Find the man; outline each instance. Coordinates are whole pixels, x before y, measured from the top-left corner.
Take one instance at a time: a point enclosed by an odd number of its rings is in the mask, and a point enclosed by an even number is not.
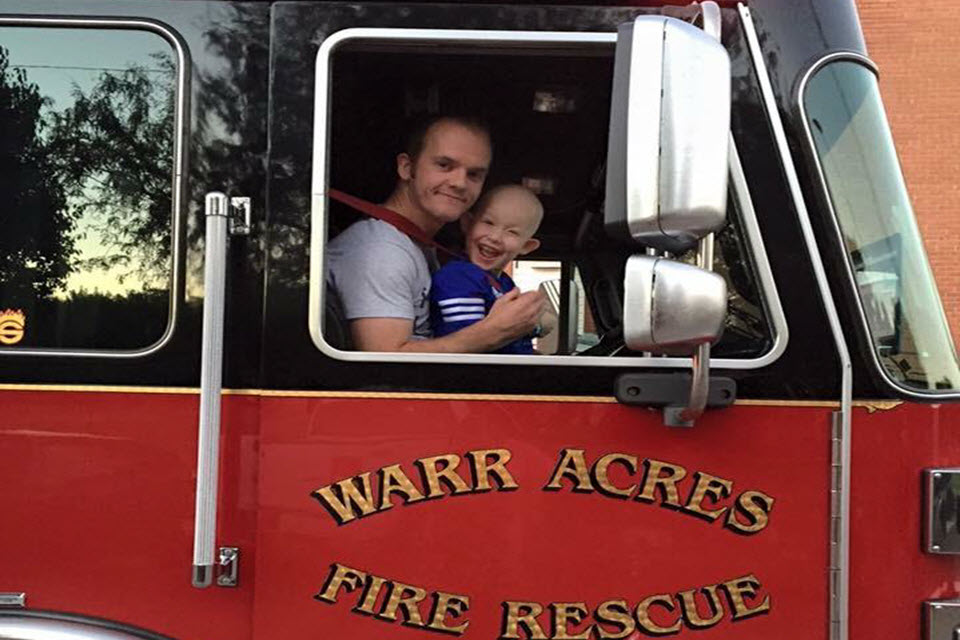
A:
[[[539,291],[521,294],[516,289],[501,297],[483,320],[453,334],[433,339],[429,324],[430,273],[437,267],[433,253],[388,223],[368,218],[353,225],[328,244],[327,281],[339,295],[356,349],[367,351],[439,353],[478,353],[491,351],[535,330],[545,302]],[[429,122],[412,136],[406,151],[397,155],[397,184],[384,205],[418,227],[430,239],[444,225],[457,220],[476,202],[486,178],[492,155],[489,133],[482,125],[465,118],[441,117]]]

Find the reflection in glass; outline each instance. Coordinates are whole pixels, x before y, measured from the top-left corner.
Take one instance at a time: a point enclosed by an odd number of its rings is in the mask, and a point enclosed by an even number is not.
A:
[[[873,73],[855,62],[835,62],[818,71],[810,81],[803,98],[809,125],[826,180],[830,198],[841,229],[876,354],[888,377],[911,390],[956,390],[960,385],[960,370],[945,317],[913,215]]]
[[[167,327],[172,283],[171,236],[176,78],[176,60],[171,45],[162,37],[149,31],[10,26],[0,27],[0,170],[4,175],[0,219],[0,311],[10,309],[22,316],[22,334],[18,340],[0,342],[0,349],[39,348],[143,349],[158,341]]]

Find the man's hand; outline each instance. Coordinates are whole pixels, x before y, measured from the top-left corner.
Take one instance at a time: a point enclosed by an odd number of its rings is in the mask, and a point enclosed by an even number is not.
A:
[[[533,291],[521,294],[518,288],[514,288],[495,301],[488,315],[477,325],[486,325],[491,334],[491,338],[495,343],[491,348],[496,348],[533,332],[540,320],[541,315],[546,308],[546,298],[538,291]]]
[[[553,332],[557,328],[559,320],[557,314],[550,305],[545,305],[545,308],[539,319],[539,324],[541,328],[540,337],[546,336]]]

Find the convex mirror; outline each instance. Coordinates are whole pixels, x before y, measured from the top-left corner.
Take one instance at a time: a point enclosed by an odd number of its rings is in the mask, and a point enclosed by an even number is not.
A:
[[[683,263],[652,256],[631,256],[626,265],[624,310],[625,344],[634,351],[662,352],[671,348],[693,346],[716,341],[722,333],[727,304],[726,282],[720,275]]]
[[[615,62],[608,149],[605,204],[605,227],[613,237],[673,252],[689,249],[697,240],[725,224],[731,87],[729,57],[721,44],[709,34],[683,21],[663,16],[641,16],[619,28]]]

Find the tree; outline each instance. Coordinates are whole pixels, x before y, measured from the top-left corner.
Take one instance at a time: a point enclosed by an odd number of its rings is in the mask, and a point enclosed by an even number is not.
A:
[[[171,238],[172,183],[174,157],[175,65],[170,55],[153,54],[155,70],[135,65],[122,71],[102,71],[94,87],[86,92],[77,87],[73,90],[74,105],[50,114],[49,151],[56,160],[73,218],[83,218],[84,226],[97,234],[106,254],[86,260],[84,266],[95,268],[124,267],[147,281],[163,281],[169,274]]]
[[[6,305],[26,304],[34,299],[48,296],[63,284],[75,251],[71,233],[75,225],[75,215],[68,210],[66,191],[60,179],[57,166],[44,140],[45,123],[41,112],[46,102],[35,83],[28,82],[25,70],[9,68],[9,50],[0,47],[0,173],[3,177],[3,193],[4,206],[0,207],[0,299]]]

